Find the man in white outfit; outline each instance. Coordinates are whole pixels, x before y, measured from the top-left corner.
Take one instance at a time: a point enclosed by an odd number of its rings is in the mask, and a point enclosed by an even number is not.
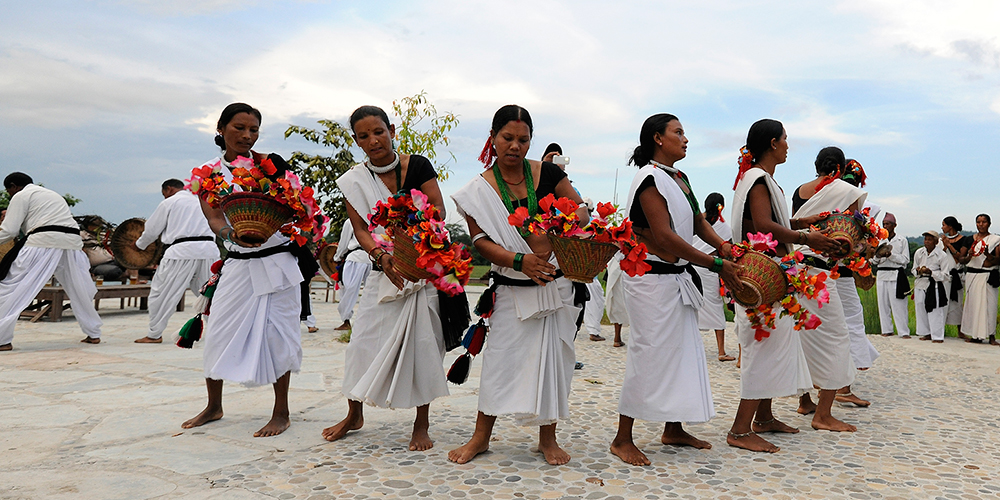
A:
[[[184,295],[185,290],[189,288],[197,295],[201,287],[211,276],[210,265],[221,256],[212,231],[202,211],[199,198],[185,189],[182,181],[170,178],[161,185],[161,192],[164,198],[146,222],[143,233],[134,244],[138,249],[145,249],[159,238],[167,247],[152,280],[148,302],[149,312],[149,330],[146,336],[135,340],[136,343],[162,343],[162,335],[175,308]]]
[[[342,331],[351,329],[350,321],[353,316],[355,306],[359,296],[359,290],[366,280],[372,268],[370,259],[355,238],[353,227],[349,220],[344,222],[334,260],[338,262],[344,262],[340,275],[340,280],[344,286],[338,308],[343,323],[334,330]]]
[[[73,313],[86,336],[81,342],[99,344],[102,322],[93,305],[93,298],[97,290],[89,272],[89,260],[82,250],[83,246],[78,227],[64,198],[53,191],[33,184],[31,177],[17,171],[4,178],[4,187],[12,198],[0,224],[0,244],[15,238],[23,231],[27,236],[22,248],[11,250],[9,271],[3,270],[4,276],[0,282],[0,351],[10,351],[16,321],[22,310],[27,307],[44,285],[54,275],[65,290],[73,306]]]
[[[904,237],[895,233],[897,222],[893,214],[886,213],[881,224],[888,232],[888,238],[882,241],[872,261],[877,267],[876,287],[878,308],[882,336],[893,336],[893,321],[901,338],[909,338],[910,332],[908,324],[907,295],[909,283],[904,269],[910,260],[908,242]]]
[[[936,231],[923,232],[924,246],[914,253],[912,273],[916,276],[913,294],[917,333],[921,340],[931,340],[935,343],[944,343],[945,317],[948,309],[947,286],[949,273],[955,264],[953,259],[938,245],[939,237]]]

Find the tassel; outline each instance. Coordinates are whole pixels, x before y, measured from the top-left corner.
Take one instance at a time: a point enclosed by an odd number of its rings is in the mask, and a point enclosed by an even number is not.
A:
[[[192,349],[194,342],[195,342],[201,339],[203,328],[202,314],[198,314],[183,325],[178,334],[177,347]]]
[[[208,306],[209,302],[209,298],[202,295],[199,295],[196,300],[194,304],[194,311],[197,313],[204,313]]]
[[[438,289],[437,293],[439,300],[439,315],[442,325],[442,333],[445,344],[446,351],[450,351],[462,345],[463,333],[469,325],[471,321],[468,302],[466,293],[464,292],[452,297],[443,292]]]
[[[467,347],[467,352],[473,356],[479,355],[485,343],[487,335],[487,328],[481,320],[478,324],[473,327],[472,334]]]
[[[488,317],[492,314],[495,298],[495,287],[492,286],[483,292],[474,310],[475,314],[481,317]]]
[[[458,357],[449,370],[447,374],[447,380],[455,384],[460,385],[467,381],[470,372],[472,356],[467,353]]]

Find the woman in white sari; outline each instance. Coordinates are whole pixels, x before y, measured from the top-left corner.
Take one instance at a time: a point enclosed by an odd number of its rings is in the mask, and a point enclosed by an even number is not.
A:
[[[375,238],[384,234],[384,227],[369,232],[368,219],[378,201],[386,201],[394,192],[418,189],[444,214],[444,205],[433,167],[427,159],[418,155],[401,155],[395,152],[392,143],[395,131],[384,111],[375,106],[362,106],[352,113],[350,123],[354,139],[368,157],[366,161],[353,167],[336,181],[345,196],[347,212],[358,243],[368,253],[374,267],[367,280],[347,350],[342,391],[348,399],[348,415],[339,423],[323,430],[323,438],[332,442],[364,426],[363,403],[384,408],[417,408],[409,449],[415,451],[428,450],[434,445],[428,434],[430,401],[449,394],[443,368],[444,346],[437,291],[426,279],[415,282],[406,281],[395,269],[393,256],[376,245]]]
[[[963,333],[971,338],[966,341],[981,342],[989,338],[990,344],[997,345],[995,337],[998,296],[998,286],[1000,286],[1000,250],[1000,236],[990,233],[991,220],[988,214],[981,214],[976,217],[977,233],[972,236],[974,242],[969,253],[971,257],[967,264],[966,297],[961,326]]]
[[[698,328],[698,312],[702,305],[701,281],[694,265],[710,269],[715,281],[720,273],[731,283],[736,283],[737,266],[731,262],[696,249],[692,244],[696,234],[720,255],[731,255],[732,244],[717,235],[702,213],[688,179],[674,164],[686,156],[687,142],[682,125],[674,115],[662,113],[646,118],[639,135],[640,141],[629,162],[640,167],[630,187],[626,209],[634,231],[650,252],[646,262],[651,268],[642,276],[624,276],[625,298],[631,324],[631,339],[628,346],[625,376],[620,394],[618,431],[610,446],[610,451],[628,464],[649,465],[650,461],[634,443],[632,429],[636,419],[665,422],[660,443],[707,449],[712,445],[684,431],[682,422],[707,423],[715,414],[703,343]]]
[[[720,293],[721,285],[719,277],[706,268],[698,267],[697,270],[701,278],[703,289],[703,304],[698,313],[698,320],[699,330],[703,331],[714,330],[717,344],[717,359],[723,362],[737,359],[725,352],[725,330],[726,326],[725,311],[726,306],[723,297]],[[721,212],[724,208],[724,197],[719,193],[711,193],[705,200],[705,209],[704,216],[717,235],[725,241],[731,243],[733,238],[732,229],[722,216]],[[718,251],[695,234],[693,245],[697,250],[718,257]]]
[[[581,309],[574,304],[574,287],[556,268],[551,246],[545,236],[521,234],[507,220],[517,207],[526,207],[532,214],[538,210],[537,201],[549,194],[570,199],[582,206],[576,212],[584,223],[588,220],[587,210],[564,172],[553,163],[526,160],[533,130],[531,118],[526,109],[516,105],[506,105],[493,116],[490,135],[480,159],[489,169],[478,175],[452,196],[460,213],[464,215],[476,249],[492,263],[490,276],[495,292],[481,374],[477,419],[474,434],[465,445],[449,452],[448,459],[462,465],[488,450],[494,425],[498,415],[513,415],[518,425],[539,427],[539,450],[550,465],[566,464],[571,456],[556,443],[556,422],[569,416],[568,399],[575,361],[574,345],[575,323]]]
[[[273,384],[275,399],[271,420],[254,434],[255,438],[280,434],[289,426],[288,391],[291,372],[299,372],[302,357],[299,318],[301,310],[299,285],[302,275],[290,250],[288,237],[275,232],[264,244],[250,244],[239,239],[220,208],[213,208],[202,198],[202,209],[213,231],[226,242],[228,256],[211,303],[211,313],[206,315],[205,332],[204,367],[208,396],[207,406],[202,412],[182,424],[182,428],[192,428],[223,418],[222,399],[223,379],[250,386]],[[260,112],[247,104],[233,103],[224,109],[218,122],[216,142],[222,149],[221,170],[227,181],[232,182],[230,163],[238,157],[259,157],[251,149],[257,140],[261,118]],[[285,163],[279,156],[272,154],[268,156],[277,166]]]
[[[812,386],[798,331],[794,331],[791,317],[777,318],[774,329],[767,329],[769,336],[758,341],[742,306],[737,303],[735,316],[738,336],[742,350],[741,375],[741,399],[732,427],[727,436],[727,444],[752,451],[777,452],[779,448],[756,434],[762,432],[795,433],[800,431],[777,420],[772,412],[771,398],[802,394]],[[779,244],[775,250],[780,257],[792,252],[792,243],[802,243],[821,250],[833,250],[837,242],[819,232],[807,229],[822,218],[818,216],[790,220],[784,194],[773,178],[776,166],[786,161],[788,149],[787,136],[781,122],[765,118],[753,124],[749,130],[739,173],[736,180],[731,219],[735,238],[746,241],[748,233],[770,233]]]
[[[827,287],[830,299],[828,303],[822,306],[814,301],[805,301],[804,305],[810,313],[819,317],[822,322],[815,330],[801,330],[802,344],[814,386],[819,388],[818,402],[814,405],[807,392],[801,397],[798,412],[802,414],[815,413],[811,424],[814,429],[854,432],[856,427],[834,418],[831,411],[837,391],[852,384],[854,380],[856,369],[851,353],[851,340],[843,303],[836,282]],[[800,186],[793,194],[794,217],[803,218],[837,210],[855,212],[864,204],[868,193],[839,178],[846,164],[844,153],[839,148],[831,146],[821,150],[815,160],[817,178]],[[832,269],[828,258],[808,248],[802,248],[810,276]],[[853,277],[841,276],[844,281],[853,289]]]

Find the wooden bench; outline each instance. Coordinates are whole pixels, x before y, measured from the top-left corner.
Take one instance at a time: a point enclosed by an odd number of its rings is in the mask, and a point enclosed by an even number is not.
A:
[[[121,306],[123,310],[126,298],[139,298],[139,310],[148,310],[148,298],[151,287],[147,284],[138,284],[102,285],[97,287],[97,292],[94,297],[95,309],[99,309],[99,303],[101,299],[121,298]],[[49,302],[43,307],[31,318],[31,322],[36,322],[47,314],[51,321],[60,321],[64,308],[63,304],[68,298],[64,288],[60,286],[45,286],[40,290],[35,299],[40,302]],[[183,311],[184,307],[183,296],[176,310]]]

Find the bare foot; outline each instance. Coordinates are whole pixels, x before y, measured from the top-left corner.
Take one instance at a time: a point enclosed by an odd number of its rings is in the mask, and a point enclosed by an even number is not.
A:
[[[851,393],[846,394],[837,394],[835,398],[837,402],[842,403],[852,403],[858,407],[866,407],[870,406],[870,402],[862,399]]]
[[[731,361],[735,360],[736,358],[730,355],[725,354],[721,354],[718,356],[718,360],[722,362]]]
[[[613,347],[622,347],[626,345],[624,342],[620,341],[616,341],[613,343]]]
[[[769,421],[760,423],[755,421],[752,424],[752,430],[757,433],[762,433],[766,432],[775,433],[796,433],[800,432],[799,429],[790,426],[776,419],[772,419]]]
[[[335,441],[345,436],[349,431],[361,429],[364,423],[363,417],[356,417],[349,412],[349,414],[344,420],[333,426],[324,429],[322,433],[323,437],[328,441]]]
[[[958,333],[958,338],[961,339],[965,339],[969,338],[969,337],[960,331]]]
[[[1000,346],[1000,342],[994,339],[991,339],[989,342],[990,345],[999,346]]]
[[[569,454],[564,451],[557,443],[553,442],[545,445],[539,444],[539,451],[544,455],[546,462],[552,465],[563,465],[569,462],[571,458]]]
[[[651,465],[650,460],[636,447],[632,441],[628,441],[620,443],[616,441],[612,441],[610,448],[611,453],[618,457],[626,463],[637,466],[644,466]]]
[[[98,344],[102,341],[101,340],[100,338],[96,338],[86,337],[80,341],[83,343],[94,344]]]
[[[474,436],[471,440],[463,446],[453,450],[448,453],[448,459],[453,462],[460,464],[464,464],[470,461],[478,455],[489,450],[489,442],[488,438],[481,441]]]
[[[945,341],[943,340],[932,340],[932,343],[942,343]]]
[[[699,449],[711,449],[712,447],[711,443],[696,438],[682,429],[668,433],[665,431],[661,436],[661,443],[667,445],[690,446]]]
[[[308,329],[307,329],[309,333],[314,333],[319,331],[319,328],[317,327],[308,327]]]
[[[182,424],[182,428],[188,429],[200,426],[210,422],[218,420],[223,417],[223,412],[222,408],[215,408],[207,407],[203,411],[193,418],[186,421]]]
[[[12,343],[7,343],[9,344],[0,345],[0,351],[11,351],[12,349]]]
[[[282,416],[272,416],[271,420],[262,428],[253,434],[254,437],[266,437],[275,436],[285,431],[290,425],[290,421],[287,415]]]
[[[429,437],[428,431],[427,427],[419,428],[415,426],[412,433],[411,440],[409,444],[409,451],[425,451],[431,449],[433,446],[433,442]]]
[[[157,344],[162,343],[162,338],[163,337],[154,339],[147,336],[135,340],[134,342],[137,343],[155,343]]]
[[[734,447],[745,449],[749,451],[775,453],[781,449],[754,433],[739,437],[731,432],[727,436],[727,444]]]
[[[590,334],[590,340],[593,341],[603,341],[607,339],[600,335]]]
[[[815,430],[827,430],[835,432],[854,432],[857,430],[856,426],[843,422],[831,416],[821,419],[818,416],[814,416],[811,425]]]
[[[344,321],[344,323],[333,330],[338,331],[344,331],[351,330],[351,326],[350,321]]]
[[[816,413],[816,405],[811,398],[808,393],[803,397],[799,398],[799,407],[796,411],[801,415],[807,415],[811,413]]]

